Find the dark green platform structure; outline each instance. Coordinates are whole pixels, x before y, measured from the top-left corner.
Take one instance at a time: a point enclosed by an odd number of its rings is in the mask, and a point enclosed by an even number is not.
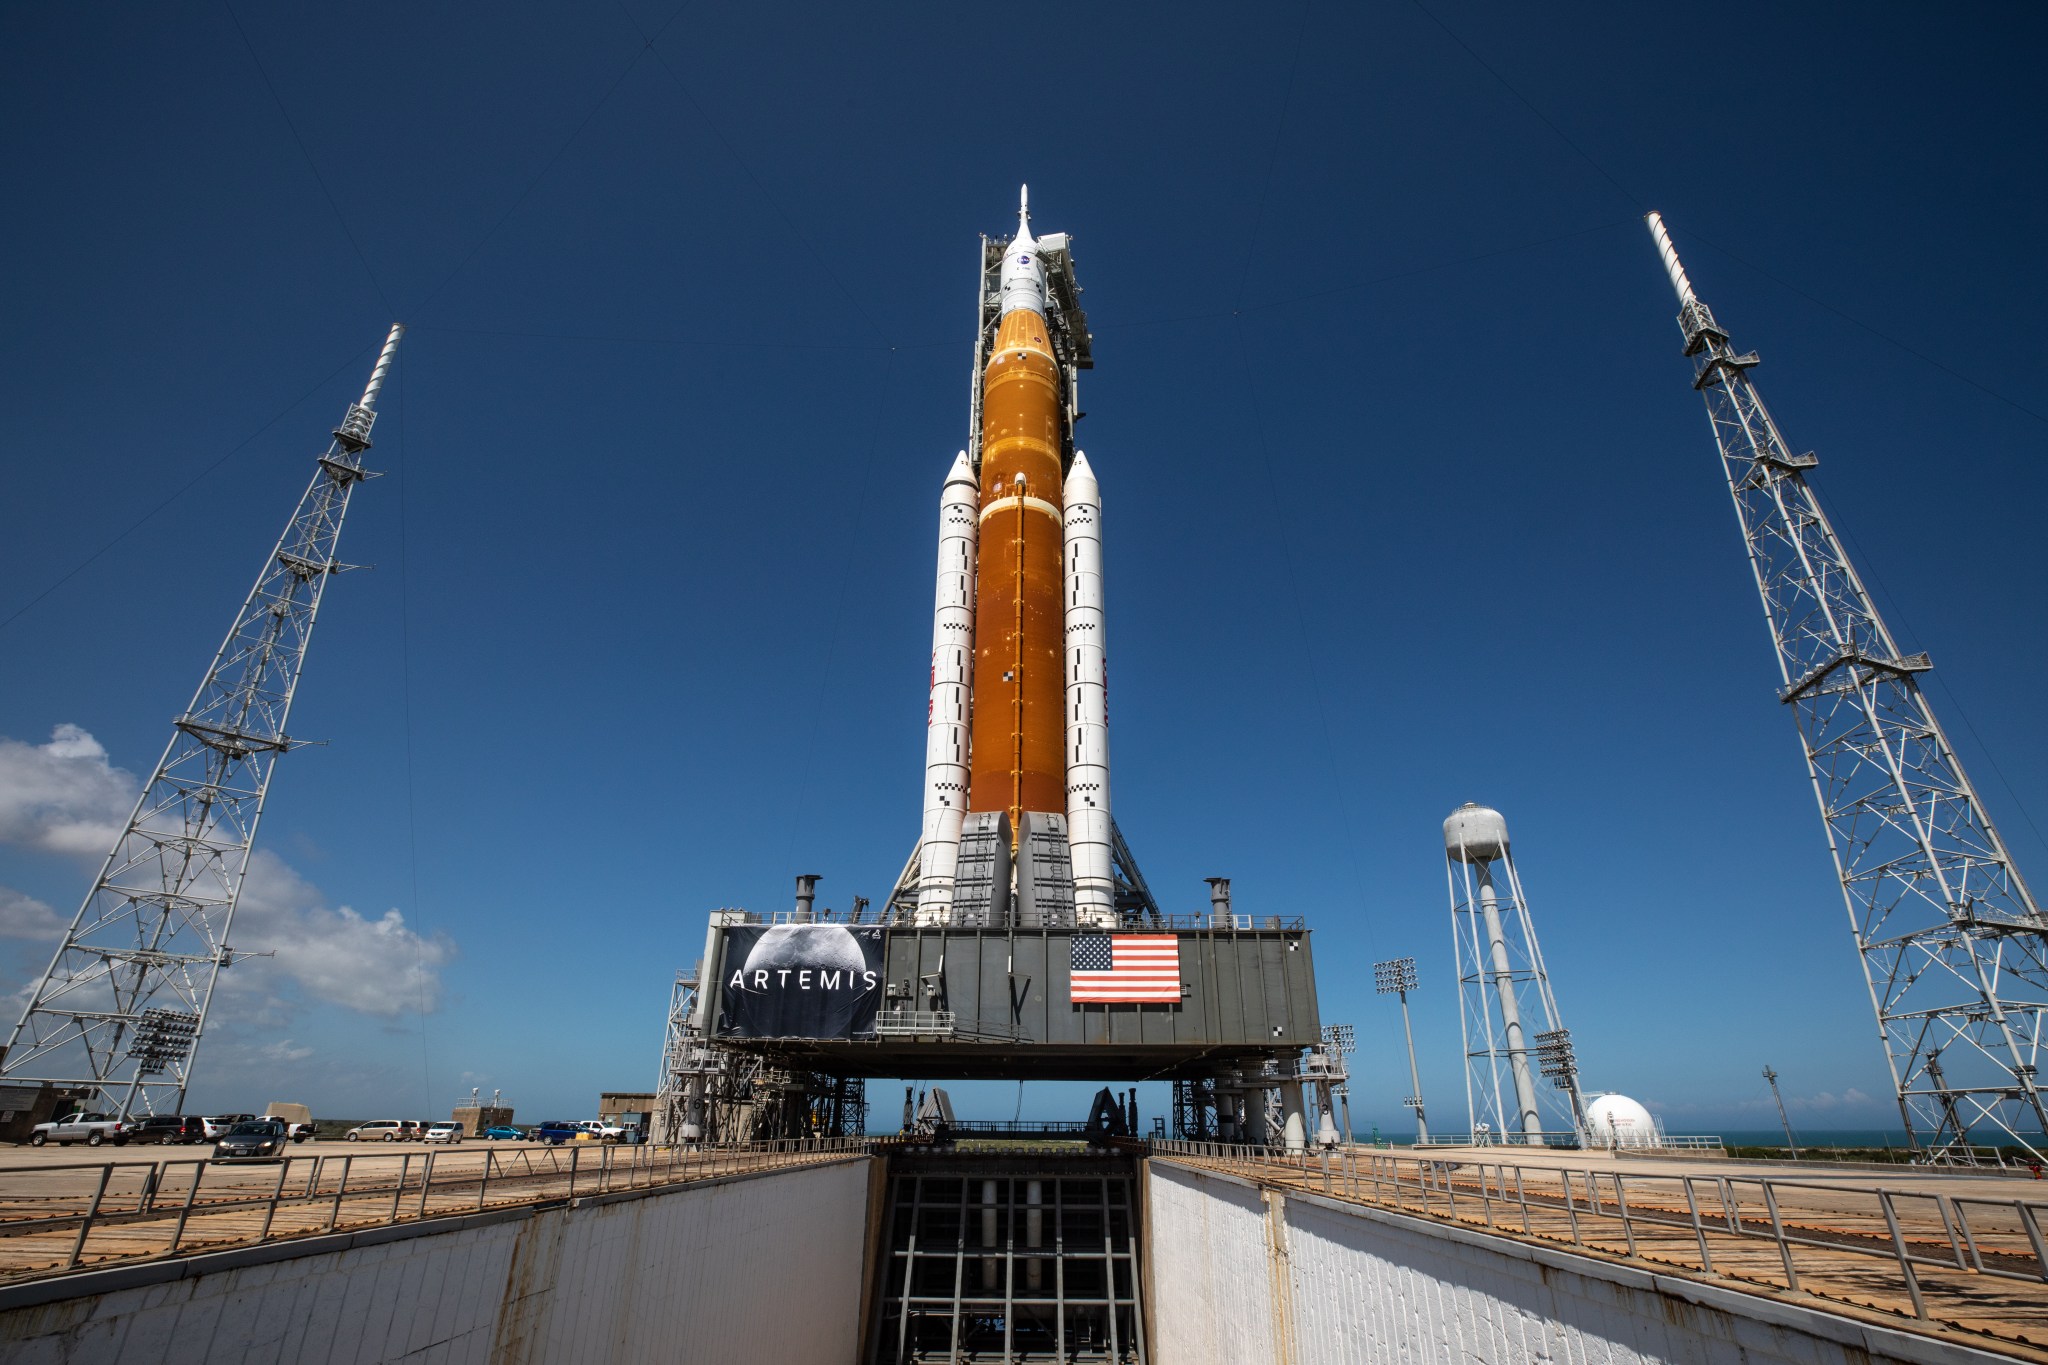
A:
[[[1243,1066],[1255,1071],[1269,1058],[1294,1055],[1321,1042],[1310,933],[1298,917],[1243,917],[1217,927],[1206,917],[1176,916],[1173,923],[1135,925],[1115,932],[1172,933],[1178,942],[1183,997],[1176,1004],[1075,1003],[1070,998],[1071,941],[1085,929],[882,926],[883,995],[874,1033],[848,1037],[742,1037],[718,1027],[716,1045],[787,1069],[849,1076],[933,1079],[1195,1080]],[[729,973],[722,933],[715,959]]]

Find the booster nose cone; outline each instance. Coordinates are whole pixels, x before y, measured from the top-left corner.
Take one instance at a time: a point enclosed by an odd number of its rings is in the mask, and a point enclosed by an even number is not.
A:
[[[1063,501],[1067,505],[1099,503],[1099,485],[1085,453],[1077,450],[1065,476]]]

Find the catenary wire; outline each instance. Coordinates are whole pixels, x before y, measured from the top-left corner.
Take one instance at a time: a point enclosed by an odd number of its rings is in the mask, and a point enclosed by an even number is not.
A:
[[[2048,423],[2048,415],[1945,363],[1848,312],[1755,265],[1690,228],[1676,228],[1666,225],[1679,238],[1699,242],[1767,281],[1782,288],[1935,369],[2036,420]],[[1444,22],[1420,0],[1411,0],[1417,10],[1426,16],[1568,148],[1641,213],[1650,208],[1642,196],[1630,189],[1546,114],[1540,107]]]
[[[1667,228],[1680,238],[1700,243],[1734,263],[1914,358],[2035,420],[2048,423],[2048,415],[2031,407],[1927,354],[1790,282],[1752,263],[1725,247],[1689,228],[1673,230],[1667,222]]]
[[[280,421],[295,411],[382,341],[360,348],[304,392],[286,404],[246,437],[231,447],[125,528],[117,533],[5,618],[0,620],[0,631],[5,629],[178,500],[239,453],[259,439]]]
[[[417,830],[410,636],[409,490],[415,465],[406,427],[405,377],[411,352],[397,364],[393,384],[398,432],[398,459],[401,464],[397,492],[399,571],[400,680],[407,834],[420,1036],[424,1104],[432,1108],[431,1057],[427,1017],[429,1013],[425,953],[425,923],[421,908]]]
[[[1416,8],[1594,171],[1639,211],[1647,211],[1649,207],[1640,196],[1624,185],[1490,63],[1420,0],[1411,0]]]
[[[670,77],[679,94],[696,114],[700,122],[743,173],[805,251],[807,257],[837,288],[853,311],[884,345],[893,346],[888,337],[840,276],[825,263],[833,258],[816,248],[758,174],[713,120],[679,73],[655,45],[661,33],[647,39],[647,50],[652,52],[656,61]],[[645,33],[621,0],[617,5],[636,30]]]
[[[632,26],[645,40],[573,131],[563,141],[507,207],[440,282],[414,309],[415,314],[422,312],[439,297],[512,217],[602,110],[658,39],[689,6],[691,0],[685,0],[651,38],[635,22]]]
[[[1,632],[178,500],[226,462],[256,440],[372,348],[365,347],[353,353],[348,360],[187,481],[142,516],[100,546],[1,621]],[[685,0],[655,34],[647,40],[586,115],[502,213],[419,305],[420,310],[436,299],[507,222],[604,107],[640,59],[687,8],[691,0]],[[229,0],[222,1],[338,222],[390,316],[396,314],[319,171]]]
[[[1366,828],[1355,807],[1356,795],[1336,766],[1337,748],[1329,704],[1304,611],[1305,590],[1295,548],[1271,455],[1268,432],[1241,316],[1233,316],[1231,321],[1238,352],[1241,380],[1252,427],[1250,444],[1256,450],[1271,504],[1274,528],[1289,581],[1288,596],[1297,646],[1324,740],[1319,749],[1335,789],[1344,793],[1345,804],[1353,807],[1350,823],[1355,828]],[[1372,906],[1364,891],[1368,884],[1355,839],[1342,841],[1351,864],[1361,917],[1360,931],[1369,939],[1372,934]]]
[[[331,211],[383,305],[387,316],[395,316],[396,311],[338,204],[250,37],[229,0],[223,0],[223,4],[283,120]]]
[[[1303,611],[1302,577],[1294,553],[1294,537],[1290,535],[1266,436],[1267,428],[1254,379],[1240,305],[1256,254],[1266,215],[1265,208],[1280,153],[1306,35],[1312,0],[1304,0],[1300,23],[1262,179],[1257,211],[1248,238],[1236,296],[1229,315],[1238,348],[1244,393],[1252,424],[1252,444],[1257,448],[1273,509],[1274,526],[1290,583],[1289,600],[1294,619],[1297,644],[1324,739],[1321,751],[1326,761],[1334,763],[1335,747],[1328,704]],[[1371,929],[1371,908],[1362,891],[1367,884],[1355,843],[1344,841],[1359,893],[1361,928],[1369,937]],[[1353,799],[1347,784],[1337,782],[1348,803]]]
[[[869,441],[863,460],[853,517],[849,524],[847,561],[859,547],[865,525],[865,512],[870,490],[875,483],[874,468],[895,369],[895,354],[892,348],[876,384],[873,414],[869,423]],[[817,670],[818,690],[811,708],[812,722],[810,735],[805,747],[804,770],[810,771],[823,725],[827,694],[832,682],[832,669],[850,596],[853,574],[843,572],[838,575],[838,589],[830,619],[826,647]]]
[[[1268,150],[1260,188],[1232,305],[1233,311],[1241,307],[1264,221],[1274,172],[1293,97],[1313,0],[1304,0],[1288,71]]]
[[[738,350],[803,350],[881,352],[894,349],[882,344],[841,344],[807,341],[743,341],[726,339],[710,340],[686,338],[470,327],[435,324],[409,324],[409,331],[416,330],[466,335],[627,345],[667,346]]]
[[[1928,673],[1940,686],[1949,703],[1949,707],[1962,723],[2025,823],[2043,849],[2048,851],[2048,841],[2027,805],[1998,762],[1995,750],[1985,743],[1962,703],[1939,668]],[[1846,525],[1836,523],[1835,528],[1849,544],[1858,574],[1871,582],[1887,603],[1890,620],[1896,620],[1906,639],[1917,644],[1925,641],[1912,626],[1898,597],[1891,591],[1862,545]],[[1985,819],[1990,819],[1989,812],[1984,812]],[[1818,490],[1810,490],[1818,497]]]

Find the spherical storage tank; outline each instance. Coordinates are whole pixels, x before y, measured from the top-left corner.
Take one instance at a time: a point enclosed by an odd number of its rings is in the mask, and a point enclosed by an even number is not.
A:
[[[1593,1099],[1586,1107],[1586,1120],[1591,1142],[1600,1146],[1642,1147],[1657,1146],[1659,1140],[1654,1119],[1642,1104],[1624,1095],[1606,1094]]]
[[[1504,818],[1498,811],[1469,802],[1453,812],[1444,822],[1444,834],[1447,853],[1453,859],[1468,862],[1485,862],[1500,858],[1508,849],[1508,838]]]

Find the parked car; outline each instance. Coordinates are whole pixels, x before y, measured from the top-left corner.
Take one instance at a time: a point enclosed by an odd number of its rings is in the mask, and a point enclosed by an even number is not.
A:
[[[529,1135],[534,1139],[553,1145],[559,1145],[578,1140],[583,1136],[582,1130],[574,1123],[566,1121],[548,1121],[543,1123]]]
[[[465,1140],[461,1124],[451,1121],[438,1121],[428,1124],[422,1140],[427,1143],[458,1144]]]
[[[485,1140],[523,1140],[526,1136],[525,1132],[516,1127],[503,1125],[486,1128],[481,1135]]]
[[[196,1144],[207,1140],[204,1120],[198,1116],[154,1115],[142,1120],[129,1135],[130,1139],[139,1143],[176,1144]]]
[[[255,1120],[257,1115],[244,1113],[204,1117],[202,1121],[205,1126],[205,1137],[210,1140],[216,1140],[226,1135],[236,1124]]]
[[[286,1124],[277,1121],[257,1119],[237,1123],[216,1142],[212,1159],[216,1162],[239,1161],[281,1161],[289,1140]]]
[[[122,1145],[128,1141],[133,1126],[104,1113],[79,1111],[68,1114],[58,1119],[35,1125],[28,1140],[30,1145],[40,1147],[51,1141],[65,1146],[80,1141],[95,1147],[107,1142]]]
[[[624,1127],[616,1123],[603,1120],[579,1121],[575,1126],[590,1136],[590,1140],[617,1142],[625,1136],[626,1132]]]
[[[308,1122],[303,1123],[267,1114],[260,1117],[261,1121],[278,1123],[284,1126],[290,1140],[295,1143],[301,1143],[315,1135],[315,1124]]]
[[[376,1141],[393,1142],[406,1140],[405,1125],[407,1121],[399,1120],[381,1120],[365,1123],[347,1131],[344,1135],[346,1141]]]

